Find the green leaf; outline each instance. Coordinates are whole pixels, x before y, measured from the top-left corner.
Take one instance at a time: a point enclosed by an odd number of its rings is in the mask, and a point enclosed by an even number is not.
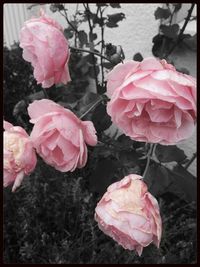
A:
[[[156,148],[155,153],[156,156],[159,161],[165,163],[174,161],[180,163],[186,159],[186,156],[183,150],[179,148],[175,145],[164,146],[164,145],[157,144]]]
[[[89,38],[90,42],[91,42],[97,39],[97,34],[95,33],[91,33],[91,31],[89,34]]]
[[[172,25],[162,25],[161,24],[160,29],[165,36],[169,38],[174,39],[178,36],[179,29],[179,25],[178,24],[174,24]]]
[[[63,4],[51,4],[50,7],[50,9],[53,13],[60,10],[63,10],[64,8]]]
[[[92,156],[97,158],[98,159],[100,157],[106,158],[112,155],[112,150],[107,148],[104,144],[100,145],[96,145],[93,150],[92,155]]]
[[[143,60],[143,56],[139,53],[137,53],[133,56],[133,60],[141,62]]]
[[[118,158],[121,164],[126,167],[134,167],[138,165],[139,159],[138,160],[139,156],[136,151],[130,151],[122,150],[122,151],[118,153]]]
[[[171,183],[170,177],[166,168],[160,164],[154,163],[150,165],[145,178],[144,181],[147,184],[149,192],[153,194],[152,195],[156,196],[156,197],[161,195],[165,193],[170,185]]]
[[[121,8],[120,4],[118,3],[110,3],[110,6],[113,8]]]
[[[171,13],[169,9],[166,9],[158,7],[155,12],[154,15],[156,20],[159,19],[165,19],[170,18],[168,17],[172,14]]]
[[[174,40],[170,39],[170,38],[165,36],[162,34],[157,34],[157,35],[153,37],[153,43],[152,52],[155,57],[158,57],[162,59],[163,57],[163,53],[164,55],[167,51],[171,50],[170,49],[174,44]]]
[[[109,22],[106,22],[106,26],[110,28],[113,28],[118,27],[118,24],[115,23],[111,21],[107,21]]]
[[[72,38],[74,34],[73,30],[70,29],[72,28],[67,28],[65,29],[64,30],[64,36],[67,38],[65,39],[69,39]]]
[[[108,115],[106,110],[106,106],[102,104],[101,104],[97,106],[93,112],[92,117],[93,118],[91,118],[97,132],[101,132],[109,128],[112,123],[110,116]]]
[[[182,5],[181,3],[174,3],[176,4],[171,4],[175,7],[174,11],[177,12],[181,9]]]
[[[121,22],[124,18],[125,20],[125,14],[121,12],[120,13],[116,13],[111,15],[107,15],[108,19],[108,22],[115,24],[117,24],[120,20]]]
[[[178,196],[182,199],[189,203],[190,202],[195,201],[196,203],[197,199],[197,178],[196,178],[189,172],[183,167],[179,165],[178,165],[174,167],[173,172],[170,172],[171,178],[173,182],[170,187],[170,192],[171,192]]]
[[[126,149],[128,150],[132,148],[134,141],[129,138],[129,137],[124,134],[120,135],[117,139],[117,140],[120,144],[122,148],[126,150]]]
[[[96,14],[92,14],[92,16],[90,16],[93,21],[94,25],[97,24],[99,24],[99,26],[103,26],[104,25],[104,21],[106,18],[105,17],[99,18]]]
[[[103,62],[103,66],[107,69],[110,69],[114,67],[114,64],[110,62]]]
[[[106,49],[105,51],[105,55],[109,57],[112,55],[113,55],[117,52],[117,48],[114,44],[113,46],[112,43],[107,44],[105,45]]]
[[[80,43],[81,48],[82,46],[88,43],[88,40],[86,32],[83,30],[82,30],[78,32],[78,36]]]
[[[108,4],[104,3],[97,3],[95,4],[99,7],[104,6],[108,6]]]

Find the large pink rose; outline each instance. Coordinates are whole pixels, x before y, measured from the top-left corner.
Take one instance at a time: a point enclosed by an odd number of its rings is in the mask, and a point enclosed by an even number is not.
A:
[[[57,22],[50,18],[45,15],[43,11],[41,11],[41,17],[32,19],[26,21],[24,26],[21,30],[20,35],[20,45],[23,49],[23,57],[26,61],[31,62],[34,69],[34,76],[38,83],[41,83],[43,88],[48,88],[55,84],[62,83],[66,84],[67,82],[71,80],[68,68],[68,63],[70,55],[68,43],[66,39],[63,34],[63,29]]]
[[[82,121],[77,117],[70,110],[66,109],[50,100],[44,99],[42,100],[34,101],[28,108],[28,113],[31,119],[30,122],[35,124],[30,136],[38,153],[46,163],[52,166],[56,169],[62,172],[73,171],[77,168],[81,168],[84,167],[87,161],[87,144],[91,146],[95,146],[97,142],[96,130],[95,129],[92,122],[88,121]]]
[[[19,187],[23,179],[24,175],[29,175],[34,169],[36,165],[37,161],[36,155],[31,141],[28,135],[24,129],[18,126],[14,126],[8,122],[4,120],[4,125],[3,142],[4,140],[3,149],[3,162],[4,174],[3,172],[4,178],[4,187],[6,187],[14,182],[12,189],[13,192]]]
[[[95,209],[95,218],[98,223],[99,228],[107,235],[111,237],[126,249],[135,250],[141,255],[144,247],[148,246],[152,241],[158,248],[160,243],[162,230],[162,224],[157,201],[147,190],[146,184],[141,180],[142,176],[132,174],[125,177],[120,181],[110,185]]]
[[[196,117],[196,80],[192,77],[179,72],[171,65],[164,60],[160,60],[153,58],[146,58],[141,62],[129,61],[124,64],[120,63],[108,74],[107,81],[107,91],[108,95],[111,99],[107,107],[107,112],[111,117],[113,122],[128,136],[132,139],[138,141],[168,145],[175,144],[188,138],[191,136],[195,127]]]

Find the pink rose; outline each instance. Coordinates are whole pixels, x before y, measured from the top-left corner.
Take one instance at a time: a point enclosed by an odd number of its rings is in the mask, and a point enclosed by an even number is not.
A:
[[[120,181],[110,185],[95,209],[95,219],[98,223],[99,228],[107,235],[111,237],[126,249],[135,250],[141,255],[144,247],[148,246],[152,241],[158,248],[161,240],[162,224],[159,212],[159,207],[157,201],[147,190],[146,184],[142,181],[142,177],[138,175],[132,174],[125,177]]]
[[[146,58],[141,62],[129,61],[124,64],[120,63],[108,74],[107,81],[107,91],[108,95],[111,99],[107,107],[108,114],[112,117],[112,121],[128,136],[132,139],[138,141],[168,145],[175,144],[188,138],[191,136],[195,127],[196,117],[196,80],[191,76],[177,72],[175,68],[164,60],[160,60],[153,58]]]
[[[51,87],[54,84],[62,83],[66,84],[71,80],[68,68],[68,63],[70,55],[68,42],[64,36],[62,27],[55,21],[44,14],[44,11],[41,11],[41,17],[32,19],[26,21],[24,26],[21,30],[20,37],[20,45],[23,49],[23,57],[26,61],[31,62],[34,69],[34,76],[38,83],[42,83],[42,87],[47,88]]]
[[[14,126],[8,122],[4,121],[4,132],[3,141],[4,141],[3,148],[3,157],[4,179],[4,188],[14,182],[12,189],[13,192],[19,187],[23,179],[24,175],[29,175],[34,169],[36,165],[37,161],[36,155],[31,141],[28,135],[24,129],[18,126]]]
[[[91,146],[95,146],[97,143],[96,131],[91,121],[82,121],[77,117],[70,110],[66,109],[50,100],[44,99],[43,100],[35,101],[28,106],[28,112],[31,119],[30,122],[35,124],[32,131],[31,136],[30,136],[38,153],[46,163],[52,166],[56,169],[62,172],[73,171],[77,168],[81,168],[84,167],[87,161],[87,148],[86,143]]]

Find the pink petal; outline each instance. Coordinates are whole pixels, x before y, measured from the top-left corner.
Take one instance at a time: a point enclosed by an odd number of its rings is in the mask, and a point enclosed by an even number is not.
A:
[[[87,144],[91,146],[95,146],[97,143],[97,138],[96,131],[92,122],[88,121],[82,121],[83,129],[83,133],[84,139]]]
[[[12,124],[4,120],[3,122],[3,126],[4,130],[9,130],[10,128],[14,127]]]
[[[120,63],[114,67],[112,71],[107,75],[107,93],[109,97],[111,97],[115,89],[116,89],[121,85],[125,78],[125,77],[127,78],[137,70],[139,66],[139,62],[133,61],[128,61],[124,63],[125,64]]]
[[[3,186],[6,187],[10,185],[12,183],[13,183],[16,177],[16,173],[15,172],[11,172],[6,169],[4,169],[3,172]]]
[[[162,70],[163,68],[163,66],[159,60],[155,58],[151,57],[147,58],[145,58],[140,64],[140,66],[141,70],[145,71],[146,70]]]
[[[79,143],[80,149],[79,160],[78,167],[80,168],[84,167],[87,161],[87,148],[84,141],[82,132],[83,131],[79,130],[79,139],[80,137],[79,141],[80,139]]]
[[[19,173],[18,173],[14,182],[14,184],[12,188],[12,192],[15,192],[16,190],[21,184],[24,177],[24,172],[22,171]]]
[[[34,119],[37,119],[42,116],[48,113],[53,112],[61,112],[65,109],[63,107],[48,99],[43,99],[41,100],[35,100],[33,103],[29,104],[28,111],[28,113],[31,119],[34,124]]]

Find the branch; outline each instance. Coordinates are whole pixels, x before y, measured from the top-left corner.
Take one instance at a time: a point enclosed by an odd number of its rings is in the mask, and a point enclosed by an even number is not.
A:
[[[106,60],[110,62],[111,64],[112,62],[112,61],[106,57],[97,52],[93,51],[80,48],[69,46],[70,49],[72,49],[82,52],[90,53],[98,56],[101,57]]]
[[[189,169],[188,168],[196,158],[197,157],[197,153],[194,153],[190,160],[188,162],[185,166],[185,169]]]
[[[91,110],[100,104],[103,100],[103,98],[102,98],[98,100],[88,109],[88,110],[79,117],[81,119],[87,115]]]
[[[94,24],[93,26],[91,25],[90,16],[91,11],[90,10],[88,3],[85,6],[84,2],[83,5],[85,9],[87,17],[89,28],[91,35],[92,36],[93,32],[93,28]],[[93,67],[94,72],[96,87],[96,91],[98,91],[98,79],[96,69],[95,59],[94,54],[92,55]],[[93,48],[94,48],[94,44],[92,40],[89,41],[93,44]]]
[[[177,40],[173,46],[171,48],[167,54],[164,58],[166,59],[173,51],[180,42],[181,40],[181,38],[184,32],[187,25],[190,20],[191,15],[195,5],[195,3],[194,3],[190,5],[192,6],[191,7],[188,11],[188,14],[186,18],[185,17],[185,22],[182,27],[178,36]]]
[[[64,17],[66,18],[64,19],[66,19],[68,23],[74,31],[78,34],[78,31],[70,21],[69,21],[66,10],[64,9],[65,16],[59,9],[59,13]]]
[[[156,144],[150,144],[150,148],[147,155],[147,161],[145,169],[143,175],[143,179],[144,179],[147,173],[151,158],[155,150],[156,146]]]
[[[101,25],[101,54],[103,54],[104,46],[104,25]],[[101,56],[101,66],[102,80],[102,85],[103,87],[104,77],[104,72],[103,63],[103,59]],[[100,16],[102,20],[103,18],[103,11],[101,10],[101,6],[100,9]]]

